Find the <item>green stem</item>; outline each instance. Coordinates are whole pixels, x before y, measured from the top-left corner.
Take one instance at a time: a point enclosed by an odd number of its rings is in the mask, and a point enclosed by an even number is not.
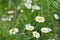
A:
[[[8,8],[12,7],[11,6],[12,0],[9,0],[8,3]]]

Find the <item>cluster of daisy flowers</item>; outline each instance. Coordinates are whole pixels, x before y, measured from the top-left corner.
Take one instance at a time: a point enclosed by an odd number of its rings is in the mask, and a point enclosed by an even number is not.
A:
[[[29,24],[26,24],[25,27],[26,30],[31,31],[32,31],[32,33],[33,37],[38,38],[40,37],[40,33],[36,31],[33,31],[35,27]],[[44,27],[40,29],[42,33],[47,33],[52,31],[52,29],[45,27]],[[36,22],[39,22],[40,23],[45,21],[45,18],[40,16],[36,16],[36,19],[35,17]],[[10,34],[17,34],[15,33],[19,32],[18,28],[12,28],[14,29],[10,29],[9,33],[10,31]]]
[[[32,5],[32,0],[24,0],[24,5],[27,9],[33,9],[31,11],[34,12],[34,10],[40,10],[40,6],[37,5],[37,4]],[[12,10],[7,11],[7,14],[11,15],[9,17],[5,17],[3,18],[3,17],[1,18],[2,21],[11,21],[12,18],[14,18],[14,15],[11,14],[13,14],[16,13],[16,11]],[[36,19],[35,19],[37,22],[44,22],[46,20],[43,17],[37,16]],[[59,20],[59,17],[58,14],[54,14],[54,17],[56,20]],[[17,6],[17,10],[20,10],[20,12],[22,12],[23,13],[24,11],[21,8],[20,6]],[[42,20],[42,21],[39,21],[39,20]],[[37,20],[37,19],[39,19]],[[40,18],[39,17],[40,17]],[[42,19],[43,19],[43,20]]]
[[[29,31],[32,31],[34,32],[32,32],[32,33],[35,38],[39,38],[40,37],[40,33],[36,31],[34,31],[33,31],[34,29],[35,27],[29,24],[26,24],[26,25],[25,29]],[[45,21],[45,18],[40,16],[36,16],[35,20],[37,20],[35,21],[40,23]],[[44,28],[41,28],[41,32],[43,33],[47,33],[52,31],[52,29],[46,27],[42,27]]]
[[[16,11],[10,10],[11,11],[7,11],[7,14],[10,16],[6,17],[2,17],[1,20],[4,21],[11,21],[11,19],[15,17],[14,16],[13,14],[17,12]]]
[[[32,9],[32,12],[34,12],[34,10],[40,10],[40,7],[36,4],[32,5],[32,0],[24,0],[24,6],[28,9]]]
[[[4,21],[10,21],[14,18],[14,14],[16,14],[18,12],[13,10],[9,10],[7,11],[8,17],[2,17],[1,20]],[[23,10],[20,10],[20,6],[18,6],[17,9],[18,11],[19,9],[22,14],[23,12]]]
[[[32,31],[33,31],[32,33],[33,35],[33,37],[38,38],[40,37],[40,33],[36,31],[34,31],[32,30],[34,30],[35,27],[29,24],[26,24],[26,25],[25,29],[29,31]],[[52,31],[50,28],[44,27],[42,28],[41,29],[42,34],[43,33],[47,33]]]
[[[32,5],[32,0],[24,0],[24,6],[28,9],[32,9],[32,12],[34,12],[34,10],[40,10],[40,7],[36,4]],[[38,38],[40,38],[40,33],[36,31],[33,31],[35,27],[29,24],[26,24],[25,27],[26,30],[31,31],[32,31],[32,33],[33,37]],[[35,19],[36,22],[40,23],[45,22],[45,18],[41,16],[36,16]],[[52,31],[53,30],[47,27],[43,27],[40,29],[42,33],[48,33]],[[19,32],[19,29],[17,28],[14,28],[10,29],[9,33],[11,34],[15,34]],[[12,18],[15,16],[11,15],[7,18],[0,18],[4,21],[11,21],[11,17]],[[54,14],[54,18],[57,20],[59,20],[59,16],[56,14]],[[10,14],[12,14],[16,13],[16,12],[12,10],[13,11],[9,11],[6,13]],[[20,10],[20,6],[19,7],[18,5],[17,10]],[[20,11],[23,12],[23,10]]]

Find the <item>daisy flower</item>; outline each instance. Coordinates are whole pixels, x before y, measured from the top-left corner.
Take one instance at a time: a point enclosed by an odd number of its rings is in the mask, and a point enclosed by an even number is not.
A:
[[[15,13],[15,11],[11,10],[6,13],[11,14]]]
[[[10,29],[9,33],[10,31],[10,34],[15,34],[19,31],[18,28],[12,28],[14,29]]]
[[[34,26],[32,26],[29,24],[27,24],[25,28],[27,30],[32,31],[34,28]]]
[[[29,3],[24,3],[24,5],[27,9],[31,9],[32,5]]]
[[[40,7],[39,6],[35,4],[35,5],[32,6],[32,12],[34,12],[36,10],[40,10]]]
[[[43,27],[45,28],[41,28],[42,33],[47,33],[53,31],[49,28]]]
[[[40,7],[37,5],[33,5],[32,8],[34,10],[40,10]]]
[[[32,0],[24,0],[25,2],[24,1],[24,5],[27,9],[31,9],[32,5],[31,2],[32,4]]]
[[[54,18],[57,20],[59,20],[59,16],[56,14],[54,14]]]
[[[11,21],[11,18],[1,18],[2,21]]]
[[[40,23],[40,22],[44,22],[45,20],[45,18],[40,16],[36,16],[35,20]]]
[[[40,36],[40,34],[36,31],[32,33],[34,37],[39,38]]]

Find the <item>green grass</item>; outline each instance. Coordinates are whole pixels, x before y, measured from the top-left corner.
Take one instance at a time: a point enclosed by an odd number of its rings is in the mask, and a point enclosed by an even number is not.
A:
[[[38,0],[37,2],[34,0],[33,1],[32,5],[33,4],[38,4],[41,8],[41,10],[37,11],[36,11],[32,13],[31,10],[27,9],[23,6],[23,1],[21,0],[1,0],[0,3],[0,18],[4,17],[8,17],[9,15],[8,16],[7,11],[11,10],[15,10],[16,12],[14,15],[13,13],[14,17],[12,20],[13,21],[5,21],[5,22],[1,20],[0,21],[0,40],[44,40],[53,39],[60,40],[60,20],[55,20],[53,15],[55,14],[53,13],[57,13],[60,17],[60,2],[57,0]],[[33,37],[30,31],[27,31],[24,29],[26,24],[30,24],[36,27],[34,30],[34,31],[38,31],[41,35],[40,38],[37,39]],[[46,34],[42,34],[40,31],[40,29],[43,27],[48,27],[52,29],[52,32]],[[35,17],[39,15],[40,16],[44,16],[45,18],[45,22],[43,23],[38,23],[35,21]],[[10,35],[9,32],[10,29],[13,28],[16,27],[20,30],[19,31],[18,33],[14,35]],[[16,9],[17,7],[18,6],[19,6],[20,4],[21,8],[24,12],[23,13]],[[56,7],[57,7],[57,8],[56,9]],[[27,33],[27,34],[26,35],[26,33]]]

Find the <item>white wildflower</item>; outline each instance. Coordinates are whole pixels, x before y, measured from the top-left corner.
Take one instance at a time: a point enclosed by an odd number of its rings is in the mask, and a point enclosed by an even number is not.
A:
[[[26,28],[24,29],[31,31],[34,29],[34,26],[29,25],[31,24],[26,24]]]
[[[11,18],[1,18],[2,21],[11,21]]]
[[[24,5],[27,9],[31,9],[32,5],[29,3],[24,3]]]
[[[36,30],[34,33],[33,31],[33,36],[37,38],[41,37],[40,36],[40,35]]]
[[[16,12],[12,10],[11,10],[6,13],[10,14],[14,14]]]
[[[57,20],[59,20],[59,16],[56,14],[54,14],[54,18]]]
[[[44,22],[45,20],[45,18],[40,16],[36,16],[35,20],[40,23],[40,22]]]
[[[12,28],[14,29],[10,29],[9,33],[11,34],[15,34],[19,31],[18,28]]]
[[[42,33],[47,33],[52,31],[50,28],[44,27],[45,28],[41,28]]]
[[[32,8],[32,10],[40,10],[40,7],[37,5],[33,5]]]

